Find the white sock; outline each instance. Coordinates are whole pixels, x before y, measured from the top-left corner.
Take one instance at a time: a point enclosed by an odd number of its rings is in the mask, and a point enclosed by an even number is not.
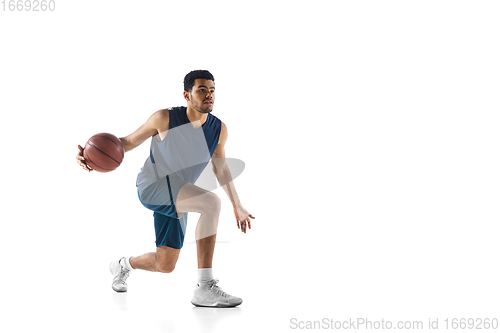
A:
[[[213,279],[213,275],[212,268],[199,268],[198,271],[198,283],[205,283]]]
[[[125,257],[125,258],[120,260],[120,265],[124,268],[129,270],[133,270],[133,269],[130,263],[130,258],[132,257]]]

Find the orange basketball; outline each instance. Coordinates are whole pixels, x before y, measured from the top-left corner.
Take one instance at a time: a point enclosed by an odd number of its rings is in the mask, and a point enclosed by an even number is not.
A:
[[[109,172],[118,168],[123,160],[125,151],[120,139],[109,133],[100,133],[91,137],[87,142],[84,149],[83,155],[88,166],[93,169],[99,172]]]

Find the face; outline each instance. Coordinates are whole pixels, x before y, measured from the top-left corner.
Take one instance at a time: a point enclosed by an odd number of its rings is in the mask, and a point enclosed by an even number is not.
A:
[[[191,92],[184,91],[184,98],[188,101],[195,110],[201,113],[210,113],[213,109],[215,98],[215,88],[213,80],[200,79],[196,79],[193,87]]]

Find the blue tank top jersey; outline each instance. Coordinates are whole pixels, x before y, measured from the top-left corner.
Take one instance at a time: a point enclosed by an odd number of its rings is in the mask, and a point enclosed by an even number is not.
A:
[[[165,138],[161,141],[158,134],[151,137],[150,155],[146,161],[137,178],[136,187],[145,187],[166,176],[179,178],[194,184],[210,160],[218,144],[221,128],[221,121],[215,116],[209,113],[205,122],[201,128],[195,129],[187,117],[187,108],[182,106],[178,107],[169,108],[169,128]]]

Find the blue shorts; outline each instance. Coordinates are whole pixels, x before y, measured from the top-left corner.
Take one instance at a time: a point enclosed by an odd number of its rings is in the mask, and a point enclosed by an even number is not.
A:
[[[147,208],[153,211],[155,232],[156,236],[156,246],[167,246],[177,249],[181,249],[183,245],[185,232],[187,225],[187,212],[178,218],[175,205],[176,199],[179,191],[187,182],[182,179],[168,176],[161,178],[152,184],[144,188],[138,186],[138,194],[140,202]]]

